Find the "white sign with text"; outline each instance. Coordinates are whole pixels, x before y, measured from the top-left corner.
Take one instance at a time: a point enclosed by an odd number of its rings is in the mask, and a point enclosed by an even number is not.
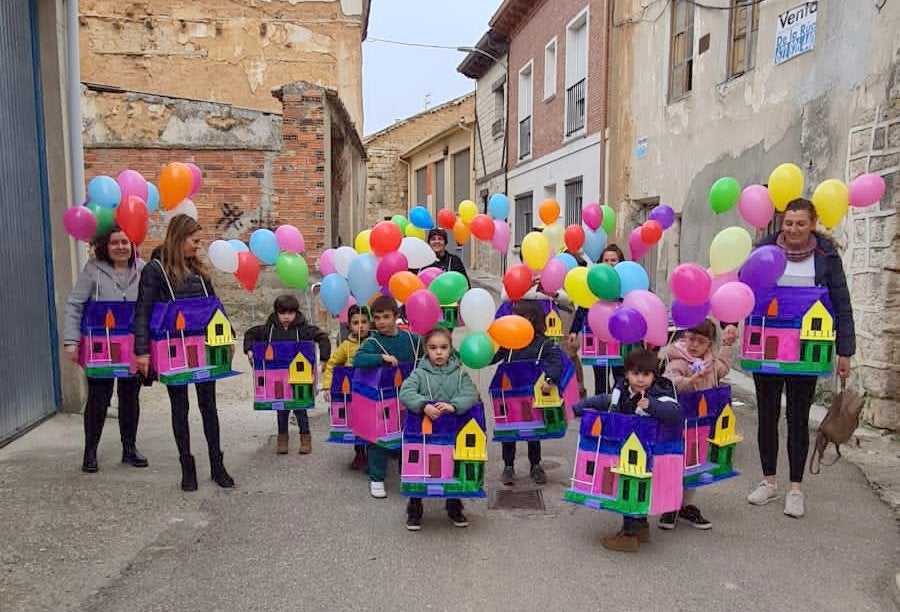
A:
[[[777,16],[775,43],[775,66],[783,63],[814,48],[816,29],[816,21],[818,5],[818,1],[808,1]]]

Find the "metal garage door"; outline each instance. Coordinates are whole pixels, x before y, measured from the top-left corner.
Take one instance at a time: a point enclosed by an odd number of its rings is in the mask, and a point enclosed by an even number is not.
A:
[[[57,355],[54,308],[51,287],[47,195],[37,58],[36,19],[33,0],[3,0],[0,4],[0,100],[0,444],[56,410],[59,393]]]

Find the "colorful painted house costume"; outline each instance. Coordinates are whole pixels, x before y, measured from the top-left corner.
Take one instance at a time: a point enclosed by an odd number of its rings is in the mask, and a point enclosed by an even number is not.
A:
[[[579,398],[573,363],[562,354],[563,371],[559,386],[554,386],[548,395],[540,391],[546,378],[540,361],[512,361],[499,364],[489,387],[493,407],[494,427],[493,441],[539,440],[564,437],[568,422],[573,417],[571,407]]]
[[[253,343],[254,385],[254,410],[293,410],[314,408],[316,391],[316,344],[310,341],[274,341]]]
[[[776,286],[755,291],[755,307],[745,322],[741,347],[741,366],[745,371],[775,374],[825,376],[832,374],[835,348],[835,333],[834,314],[827,287],[802,287]]]
[[[357,437],[352,431],[350,424],[350,415],[352,411],[353,396],[352,391],[352,382],[354,368],[346,366],[335,366],[333,372],[330,391],[330,431],[327,442],[338,444],[355,444]]]
[[[231,369],[231,358],[234,343],[231,325],[218,298],[214,296],[176,299],[169,302],[157,302],[154,306],[149,325],[151,341],[151,361],[161,383],[169,385],[180,385],[214,380],[239,374]]]
[[[664,425],[656,419],[620,413],[586,410],[582,416],[571,487],[565,493],[564,500],[598,510],[605,510],[632,516],[656,515],[680,509],[683,495],[684,447],[680,425]]]
[[[401,458],[401,492],[410,497],[447,497],[451,498],[484,497],[484,467],[487,459],[485,425],[483,404],[478,403],[462,415],[444,413],[435,421],[423,414],[407,412],[404,421]]]
[[[731,404],[731,387],[721,386],[697,392],[680,393],[678,399],[684,418],[684,487],[689,488],[697,488],[739,475],[733,467],[735,445],[742,440],[742,436],[735,433],[736,419]]]
[[[133,329],[135,303],[124,301],[88,301],[84,306],[81,321],[81,340],[79,344],[79,362],[88,378],[117,378],[134,376],[136,372]]]
[[[402,441],[402,419],[406,412],[398,399],[399,389],[414,366],[410,363],[401,363],[398,367],[386,366],[375,368],[354,368],[351,389],[353,396],[353,408],[350,412],[350,428],[356,436],[366,441],[388,449],[400,448]]]

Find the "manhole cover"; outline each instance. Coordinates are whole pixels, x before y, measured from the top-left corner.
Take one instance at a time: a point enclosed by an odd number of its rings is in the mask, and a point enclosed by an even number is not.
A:
[[[490,491],[489,508],[494,509],[522,509],[545,510],[545,506],[543,498],[542,490],[538,489],[515,490],[507,489],[495,489]]]

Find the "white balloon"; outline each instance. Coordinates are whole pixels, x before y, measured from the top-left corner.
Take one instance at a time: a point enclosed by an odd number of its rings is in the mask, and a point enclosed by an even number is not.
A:
[[[404,237],[398,251],[407,257],[408,264],[411,269],[418,269],[423,268],[436,261],[436,256],[433,250],[428,243],[417,237]]]
[[[477,332],[482,332],[487,331],[494,319],[494,314],[497,309],[494,301],[491,295],[487,290],[480,288],[474,288],[467,291],[461,300],[459,305],[460,315],[468,329]]]
[[[332,261],[336,270],[342,277],[347,278],[350,264],[358,255],[357,251],[351,247],[341,246],[335,252]]]
[[[168,222],[177,215],[184,214],[189,216],[195,220],[198,220],[199,216],[197,208],[191,199],[185,199],[174,208],[163,212],[164,219]]]
[[[226,241],[220,239],[212,242],[207,250],[208,257],[213,266],[223,272],[230,273],[236,272],[238,268],[238,255],[233,246]]]

